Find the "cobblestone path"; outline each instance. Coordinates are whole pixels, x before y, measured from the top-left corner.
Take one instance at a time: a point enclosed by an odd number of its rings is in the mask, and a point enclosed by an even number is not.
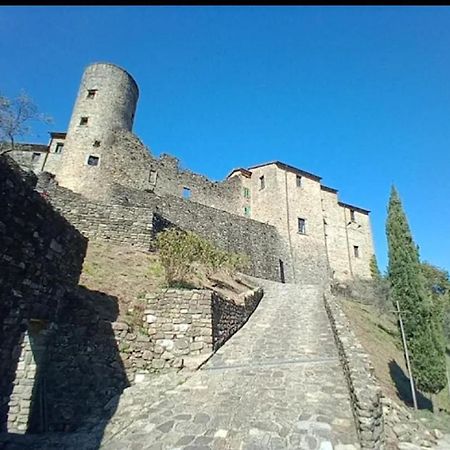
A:
[[[86,425],[85,429],[75,434],[46,435],[30,442],[25,435],[25,441],[7,446],[8,450],[23,449],[94,450],[99,448],[110,450],[182,450],[254,450],[259,449],[354,450],[359,448],[346,384],[319,288],[314,286],[287,285],[259,280],[266,291],[260,305],[241,330],[235,335],[198,371],[191,376],[182,373],[159,376],[126,389],[122,395],[115,414],[106,426],[101,420]]]
[[[127,397],[106,429],[101,448],[108,449],[247,449],[296,449],[347,450],[359,448],[346,385],[319,289],[313,286],[284,285],[264,281],[265,295],[260,305],[245,326],[234,336],[190,379],[164,394],[156,403],[142,405],[145,392]],[[134,389],[144,391],[145,387],[137,385]]]

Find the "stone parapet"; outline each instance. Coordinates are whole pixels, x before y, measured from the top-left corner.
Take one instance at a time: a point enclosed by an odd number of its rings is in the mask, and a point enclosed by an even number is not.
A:
[[[325,306],[332,328],[341,362],[350,393],[350,397],[356,426],[362,450],[382,450],[386,448],[385,439],[384,420],[382,402],[382,392],[374,375],[374,370],[368,356],[352,331],[349,321],[333,296],[326,292],[324,296]]]

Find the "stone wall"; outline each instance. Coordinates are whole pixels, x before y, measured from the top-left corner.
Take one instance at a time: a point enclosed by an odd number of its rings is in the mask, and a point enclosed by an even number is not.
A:
[[[140,248],[149,249],[154,235],[171,224],[175,225],[184,230],[195,232],[224,250],[241,253],[249,256],[250,264],[245,273],[258,277],[279,281],[280,277],[279,260],[288,261],[289,259],[284,243],[273,226],[235,215],[197,203],[168,195],[162,197],[150,192],[128,189],[115,185],[110,204],[90,201],[80,195],[59,186],[46,174],[41,174],[39,188],[48,198],[54,207],[58,210],[79,230],[87,237],[136,246]]]
[[[349,389],[352,408],[362,450],[374,450],[385,449],[385,435],[382,399],[382,392],[374,375],[374,371],[367,354],[357,340],[344,313],[333,296],[327,292],[324,296],[325,306],[335,338],[341,362]]]
[[[213,348],[216,350],[231,337],[234,333],[240,329],[254,311],[258,305],[263,296],[263,290],[260,287],[244,295],[242,303],[238,304],[224,299],[214,292],[212,297],[213,313]]]
[[[86,248],[86,239],[45,201],[38,193],[33,190],[36,179],[32,174],[25,174],[12,159],[4,155],[0,159],[0,247],[2,251],[0,255],[0,393],[0,430],[8,429],[23,432],[29,427],[29,420],[38,404],[32,402],[39,387],[39,379],[30,377],[39,372],[37,368],[41,354],[40,349],[43,336],[57,319],[67,292],[77,285]]]
[[[153,212],[151,208],[137,207],[131,207],[115,204],[110,205],[98,202],[90,201],[81,195],[75,193],[70,190],[57,185],[47,173],[43,173],[39,177],[38,189],[46,196],[56,210],[60,211],[68,221],[78,229],[82,234],[90,239],[102,240],[124,245],[129,245],[144,249],[149,249],[153,235],[152,229],[153,219]]]
[[[207,358],[237,331],[241,328],[256,308],[263,295],[261,288],[249,291],[238,304],[228,299],[224,299],[215,292],[207,290],[191,290],[169,289],[146,295],[144,300],[142,326],[137,327],[123,321],[112,324],[128,379],[133,380],[137,373],[160,372],[189,366],[193,362],[198,364]]]

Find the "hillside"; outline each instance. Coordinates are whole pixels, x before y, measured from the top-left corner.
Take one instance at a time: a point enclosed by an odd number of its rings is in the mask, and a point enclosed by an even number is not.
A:
[[[133,311],[139,309],[140,299],[144,299],[144,294],[168,287],[165,280],[164,269],[160,262],[158,253],[151,253],[128,246],[122,246],[105,242],[90,241],[84,262],[79,284],[89,289],[102,292],[118,299],[119,313],[118,321],[123,320],[127,322],[134,316]],[[208,278],[203,274],[192,280],[189,287],[196,288],[215,289],[222,297],[230,299],[237,303],[241,302],[243,294],[253,287],[246,281],[244,276],[231,277],[223,272],[215,275],[213,279]]]
[[[437,397],[431,400],[428,396],[418,393],[417,398],[419,410],[415,412],[412,406],[412,400],[406,366],[403,354],[401,339],[397,327],[395,314],[390,311],[382,313],[375,306],[361,303],[353,299],[341,297],[341,304],[353,327],[354,332],[369,355],[373,364],[375,372],[385,396],[392,399],[399,404],[408,407],[408,411],[417,419],[421,421],[429,430],[438,429],[445,433],[450,433],[450,398],[448,390],[444,389]]]

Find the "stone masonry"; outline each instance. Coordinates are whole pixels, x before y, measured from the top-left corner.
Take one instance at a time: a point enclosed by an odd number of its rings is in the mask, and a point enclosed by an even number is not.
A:
[[[277,258],[272,263],[272,272],[277,271],[283,280],[303,283],[328,282],[329,278],[344,280],[359,278],[370,278],[370,261],[374,251],[368,210],[339,201],[337,190],[323,185],[320,177],[278,161],[233,170],[225,180],[216,182],[181,168],[177,159],[166,154],[156,157],[131,132],[139,93],[136,82],[125,70],[110,63],[97,63],[87,66],[83,75],[67,133],[53,133],[47,152],[42,152],[42,163],[31,165],[36,173],[48,171],[54,175],[56,182],[95,203],[100,202],[106,205],[115,205],[116,187],[152,193],[162,200],[176,197],[231,214],[235,223],[241,217],[274,226],[280,238]],[[15,152],[14,157],[21,161],[28,161],[24,152]],[[124,210],[130,217],[133,222],[133,210]],[[255,235],[254,241],[263,240],[265,236]],[[135,202],[134,206],[146,207]],[[254,271],[253,275],[264,275]]]
[[[2,213],[0,217],[0,312],[0,428],[23,432],[32,425],[30,421],[39,405],[33,402],[32,396],[39,391],[39,365],[43,357],[42,344],[58,317],[65,300],[65,294],[77,285],[86,248],[86,239],[45,201],[34,189],[35,177],[26,174],[6,155],[0,157],[0,204]]]

